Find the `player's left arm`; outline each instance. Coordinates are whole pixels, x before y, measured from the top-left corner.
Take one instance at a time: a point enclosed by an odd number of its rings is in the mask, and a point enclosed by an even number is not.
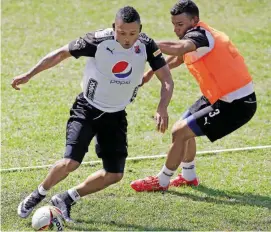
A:
[[[156,117],[155,116],[157,126],[157,130],[163,133],[168,129],[168,115],[167,108],[169,104],[172,97],[173,92],[174,84],[168,65],[167,64],[162,67],[154,72],[157,77],[161,83],[160,98],[160,100],[157,108]]]
[[[174,85],[170,71],[168,66],[163,56],[156,43],[151,39],[149,39],[146,44],[147,60],[152,70],[161,82],[160,99],[157,109],[156,115],[155,117],[157,126],[157,130],[163,133],[165,132],[168,127],[168,117],[167,108],[170,102],[172,96]]]
[[[195,44],[190,40],[181,40],[179,41],[163,41],[157,42],[158,47],[160,48],[161,52],[168,55],[177,56],[182,56],[187,53],[190,52],[195,51],[197,48]]]

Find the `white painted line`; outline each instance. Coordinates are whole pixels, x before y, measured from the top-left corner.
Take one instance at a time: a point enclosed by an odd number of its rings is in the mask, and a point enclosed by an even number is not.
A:
[[[246,147],[240,148],[224,149],[218,150],[202,151],[198,151],[197,154],[204,154],[219,153],[228,152],[241,151],[252,150],[263,149],[267,149],[271,148],[271,145],[265,145],[267,146],[262,146]],[[23,167],[18,167],[5,169],[1,169],[0,171],[3,172],[11,172],[20,171],[31,170],[40,169],[49,168],[53,165],[43,165],[39,166],[35,166]],[[162,154],[158,155],[144,156],[131,157],[129,158],[128,156],[127,160],[133,161],[135,160],[154,159],[159,158],[166,157],[166,154]],[[99,161],[82,162],[83,165],[92,165],[102,163],[102,161],[98,160]]]

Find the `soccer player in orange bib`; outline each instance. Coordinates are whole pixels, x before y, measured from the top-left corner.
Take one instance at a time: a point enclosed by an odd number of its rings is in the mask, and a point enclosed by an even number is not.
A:
[[[199,10],[196,4],[190,0],[180,0],[175,4],[171,10],[171,18],[175,33],[180,40],[178,41],[168,41],[158,42],[158,46],[164,54],[170,55],[167,59],[167,63],[171,69],[185,63],[189,71],[195,78],[200,88],[203,95],[185,112],[181,120],[177,121],[173,127],[172,132],[172,143],[167,155],[165,164],[157,176],[151,176],[131,182],[131,187],[137,191],[152,191],[167,190],[169,186],[173,186],[177,187],[187,185],[197,186],[199,181],[196,175],[194,161],[196,153],[196,145],[195,138],[199,136],[207,136],[210,141],[213,142],[233,132],[245,124],[252,118],[256,111],[256,98],[253,87],[252,79],[242,57],[227,35],[211,27],[207,24],[201,21],[199,17]],[[144,74],[143,84],[149,81],[152,77],[154,73],[150,70]],[[179,165],[183,171],[174,179],[170,180]]]

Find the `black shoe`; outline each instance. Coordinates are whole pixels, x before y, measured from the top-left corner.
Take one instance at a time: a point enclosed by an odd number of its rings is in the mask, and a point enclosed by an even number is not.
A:
[[[33,192],[28,196],[20,203],[18,207],[17,212],[20,217],[24,218],[28,217],[31,212],[33,211],[34,207],[40,203],[40,202],[46,197],[40,194],[39,194],[38,190],[36,190]]]
[[[68,194],[67,191],[66,193],[54,195],[51,199],[51,203],[56,207],[60,209],[62,213],[63,219],[67,222],[74,222],[71,218],[70,216],[71,206],[75,204]]]

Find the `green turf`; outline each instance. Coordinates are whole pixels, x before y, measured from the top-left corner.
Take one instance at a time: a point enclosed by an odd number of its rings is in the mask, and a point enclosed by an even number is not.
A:
[[[40,0],[4,0],[2,4],[2,76],[1,83],[2,111],[1,169],[7,168],[51,164],[63,155],[65,140],[65,127],[69,114],[69,109],[80,90],[80,83],[85,62],[84,58],[77,60],[72,58],[52,69],[39,74],[19,91],[14,91],[10,86],[11,78],[25,72],[47,53],[90,31],[100,28],[110,27],[117,9],[128,4],[135,6],[141,14],[144,32],[154,39],[175,39],[172,28],[168,11],[175,1],[123,1],[81,0],[74,1]],[[214,156],[202,156],[199,160],[198,170],[203,184],[198,190],[189,188],[161,196],[160,194],[136,194],[129,189],[128,183],[133,179],[158,172],[164,160],[133,163],[129,163],[128,171],[125,179],[119,184],[103,192],[88,198],[75,207],[75,216],[83,221],[80,225],[83,230],[270,230],[270,215],[268,202],[270,194],[270,150],[236,153]],[[201,11],[201,19],[218,29],[227,33],[244,56],[254,81],[258,102],[258,109],[256,115],[247,125],[224,139],[212,144],[205,137],[197,140],[198,150],[205,150],[263,145],[269,145],[271,140],[270,120],[271,110],[271,94],[270,63],[271,57],[270,16],[271,2],[267,0],[236,0],[232,1],[220,0],[203,0],[197,2]],[[157,134],[152,118],[159,100],[160,83],[155,79],[140,90],[136,101],[127,108],[129,124],[129,157],[165,153],[171,140],[170,130],[164,135]],[[16,217],[16,208],[21,198],[36,187],[45,175],[45,171],[33,171],[29,172],[2,174],[2,208],[1,212],[2,230],[30,230],[30,220],[23,221]],[[169,108],[170,128],[180,115],[201,95],[193,78],[183,66],[172,72],[175,83],[174,95]],[[84,161],[97,160],[92,145]],[[75,172],[72,184],[79,183],[76,177],[85,178],[84,172]],[[59,189],[63,190],[69,187],[66,182]]]
[[[225,231],[240,230],[262,230],[271,231],[270,218],[271,201],[270,192],[270,163],[267,159],[271,154],[271,150],[261,151],[215,154],[203,155],[198,157],[197,164],[201,185],[196,188],[171,188],[166,194],[156,193],[136,193],[129,187],[129,183],[134,179],[158,172],[163,163],[163,159],[133,162],[129,161],[127,165],[125,178],[118,184],[112,186],[101,192],[86,197],[80,201],[74,207],[71,215],[78,223],[67,225],[67,230],[167,230],[221,230]],[[46,169],[41,171],[34,171],[6,173],[2,175],[2,230],[30,230],[31,219],[18,219],[16,213],[18,202],[37,186],[46,173]],[[63,191],[77,184],[95,170],[99,170],[100,164],[95,167],[82,166],[48,194],[47,202],[55,192]],[[42,205],[49,204],[45,201]]]

